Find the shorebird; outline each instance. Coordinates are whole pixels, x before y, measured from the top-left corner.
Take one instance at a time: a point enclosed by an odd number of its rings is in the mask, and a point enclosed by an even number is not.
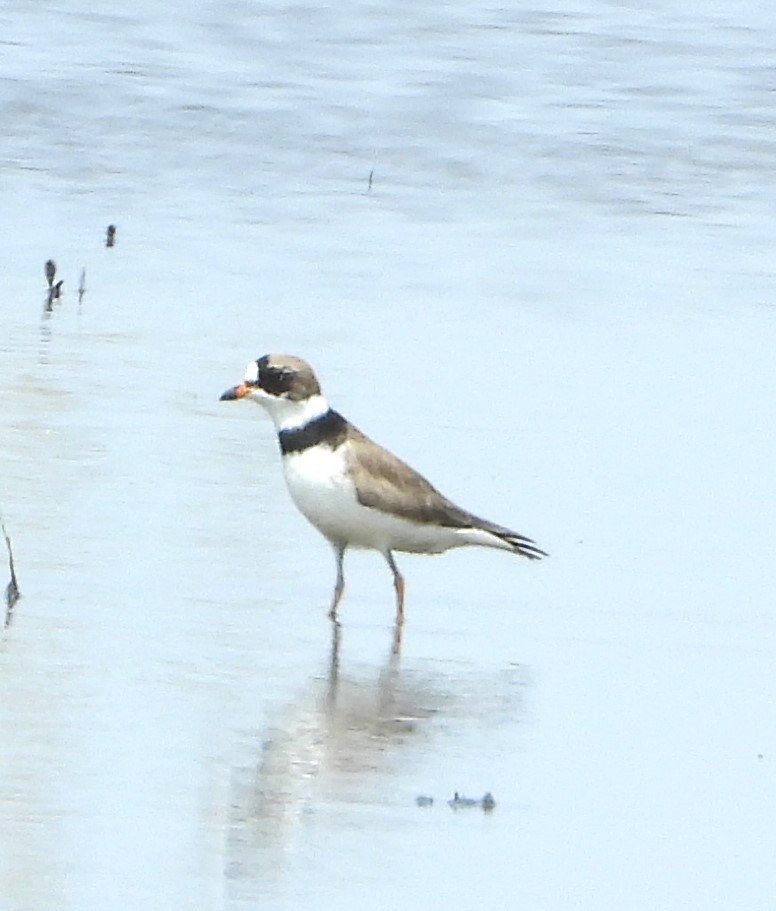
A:
[[[358,429],[330,407],[310,366],[297,356],[271,354],[249,362],[242,382],[222,394],[221,401],[248,398],[265,407],[277,429],[286,483],[295,505],[333,547],[336,561],[336,580],[329,615],[334,620],[344,589],[343,557],[348,547],[374,549],[382,554],[393,574],[397,623],[403,622],[405,583],[394,559],[393,551],[435,554],[466,545],[500,549],[534,560],[547,555],[529,538],[477,516],[455,505],[414,469],[364,435]]]

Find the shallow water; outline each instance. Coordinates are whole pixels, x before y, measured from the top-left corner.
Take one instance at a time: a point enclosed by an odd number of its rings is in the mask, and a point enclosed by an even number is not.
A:
[[[585,1],[505,11],[466,3],[401,8],[366,2],[339,9],[287,4],[199,4],[170,15],[149,4],[104,14],[77,2],[0,8],[0,81],[3,254],[0,501],[23,595],[0,642],[0,906],[11,909],[394,907],[511,903],[531,908],[771,908],[776,893],[773,558],[774,202],[773,19],[769,7],[638,10]],[[407,582],[407,618],[400,656],[392,653],[392,586],[380,557],[350,553],[338,638],[325,618],[335,570],[329,548],[290,506],[270,422],[256,407],[217,402],[251,358],[276,349],[309,358],[334,405],[465,506],[532,536],[552,554],[540,566],[477,550],[399,560]],[[45,313],[44,261],[56,259],[66,296]],[[496,797],[494,812],[450,809],[453,792]],[[117,246],[103,247],[107,224],[117,224]]]

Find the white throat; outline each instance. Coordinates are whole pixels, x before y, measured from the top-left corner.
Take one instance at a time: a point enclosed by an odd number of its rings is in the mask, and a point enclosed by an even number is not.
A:
[[[322,395],[318,394],[302,401],[294,401],[269,395],[261,390],[256,390],[252,395],[269,413],[278,431],[297,429],[306,425],[311,421],[329,412],[329,404]]]

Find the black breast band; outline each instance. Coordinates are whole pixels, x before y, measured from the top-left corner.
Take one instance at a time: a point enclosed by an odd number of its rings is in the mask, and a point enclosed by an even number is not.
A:
[[[326,445],[333,449],[337,448],[344,440],[347,434],[347,422],[340,414],[330,409],[324,414],[312,420],[302,427],[291,429],[281,430],[278,435],[281,451],[284,455],[291,453],[300,452],[317,445]]]

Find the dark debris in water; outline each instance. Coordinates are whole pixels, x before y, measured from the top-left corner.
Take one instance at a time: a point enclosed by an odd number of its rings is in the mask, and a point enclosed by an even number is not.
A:
[[[62,287],[65,280],[59,280],[50,288],[49,295],[49,303],[61,298],[62,294]]]
[[[496,805],[495,801],[491,793],[487,792],[482,798],[469,798],[455,792],[454,797],[448,801],[448,805],[454,810],[470,808],[479,808],[484,811],[488,812],[494,809]]]
[[[52,308],[53,301],[61,298],[62,292],[63,280],[55,281],[57,270],[56,264],[52,259],[48,259],[44,265],[44,270],[48,286],[46,301],[46,309],[50,312]]]
[[[474,808],[478,808],[486,812],[492,811],[495,807],[496,803],[491,792],[486,792],[482,798],[470,798],[463,795],[456,791],[454,797],[447,801],[449,807],[454,810]],[[430,807],[434,805],[434,797],[426,795],[418,795],[415,800],[417,806],[424,808]]]
[[[6,587],[6,613],[4,626],[7,627],[10,623],[13,614],[13,610],[20,597],[20,592],[16,576],[15,571],[11,542],[4,525],[0,521],[0,528],[3,534],[8,552],[10,576],[10,580]]]

